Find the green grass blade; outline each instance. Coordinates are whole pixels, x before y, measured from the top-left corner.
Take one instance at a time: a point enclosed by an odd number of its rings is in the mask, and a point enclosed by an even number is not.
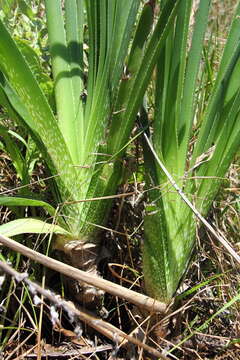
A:
[[[74,103],[76,104],[76,111],[73,125],[75,130],[75,135],[76,147],[78,163],[83,165],[84,159],[84,140],[85,136],[84,117],[84,106],[83,102],[81,98],[82,91],[84,90],[84,72],[83,49],[84,16],[84,6],[83,1],[69,1],[69,0],[65,2],[65,11],[66,33],[66,37],[70,60],[71,66],[71,78],[72,82]]]
[[[28,206],[41,207],[46,210],[48,214],[54,217],[55,215],[56,217],[56,209],[46,202],[44,201],[34,199],[19,197],[14,197],[0,196],[0,204],[3,206],[8,206],[6,207],[13,206]]]
[[[2,225],[0,225],[0,233],[5,236],[10,237],[22,234],[30,233],[41,234],[49,234],[53,233],[67,236],[71,237],[71,234],[63,228],[55,224],[51,224],[38,219],[32,218],[22,218],[24,219],[20,219],[14,220]]]
[[[5,94],[4,90],[2,88],[2,81],[4,81],[4,77],[2,73],[0,71],[0,103],[3,108],[8,112],[10,118],[14,120],[15,122],[18,117],[17,113],[16,112],[9,101],[6,95]]]
[[[26,165],[23,158],[22,154],[20,150],[12,139],[11,138],[8,129],[3,126],[0,123],[0,134],[3,139],[6,146],[6,152],[9,154],[13,164],[16,170],[17,176],[19,176],[22,181],[25,178],[26,174]]]
[[[147,39],[152,27],[153,21],[153,10],[151,5],[148,2],[144,7],[141,14],[134,37],[133,43],[131,49],[126,66],[125,74],[121,75],[123,76],[118,94],[116,101],[115,108],[115,113],[113,116],[113,122],[117,123],[120,121],[125,108],[127,103],[129,93],[132,87],[138,70],[139,70],[144,52],[144,48]],[[112,136],[110,132],[110,138]]]
[[[146,49],[145,53],[142,59],[141,65],[135,79],[128,97],[128,101],[125,110],[122,114],[121,121],[113,124],[110,130],[109,152],[113,154],[117,153],[127,142],[127,139],[133,125],[133,122],[140,106],[145,92],[158,57],[165,40],[172,25],[178,8],[179,0],[169,0],[167,4],[163,9],[153,34]]]
[[[83,2],[68,0],[65,3],[65,14],[66,34],[66,38],[69,55],[69,59],[71,67],[70,74],[71,79],[72,83],[74,103],[76,105],[74,122],[73,125],[75,130],[76,144],[76,150],[78,154],[77,160],[79,164],[83,163],[84,159],[84,139],[85,135],[84,122],[84,111],[83,102],[81,98],[81,94],[84,88],[84,73],[83,50],[83,37],[84,25],[83,21],[84,13],[84,9]]]
[[[116,7],[114,23],[114,39],[110,57],[111,59],[110,69],[111,75],[111,91],[116,93],[116,87],[120,79],[122,73],[122,69],[127,53],[133,29],[140,3],[140,0],[134,1],[116,1]]]
[[[186,56],[188,44],[188,40],[189,21],[192,1],[188,0],[180,3],[179,9],[177,14],[176,25],[172,27],[167,39],[166,44],[158,61],[158,65],[157,69],[158,73],[158,81],[155,94],[158,110],[157,114],[161,118],[159,119],[155,116],[153,127],[159,129],[154,132],[154,140],[164,159],[167,159],[169,165],[173,173],[178,173],[178,168],[179,164],[176,160],[176,154],[178,150],[178,145],[179,141],[178,136],[178,124],[182,98],[182,94],[184,86],[186,62]],[[170,136],[171,141],[168,140]]]
[[[221,113],[223,100],[225,95],[224,90],[227,86],[222,84],[227,84],[240,53],[239,35],[240,13],[240,3],[236,9],[232,24],[227,40],[215,83],[209,103],[205,113],[203,121],[200,132],[198,138],[197,144],[194,150],[192,161],[192,165],[194,165],[196,158],[205,152],[211,147],[214,142],[215,133],[219,132],[218,127],[223,125],[219,119],[219,114]]]
[[[89,93],[86,106],[86,130],[85,137],[86,163],[87,164],[91,163],[92,153],[96,152],[106,124],[108,111],[110,106],[110,98],[108,82],[109,80],[109,66],[110,62],[108,44],[112,40],[108,38],[109,31],[107,25],[112,28],[113,26],[113,18],[109,19],[107,17],[108,6],[105,0],[100,5],[97,1],[94,7],[91,1],[88,5],[87,10],[92,12],[92,6],[95,10],[95,22],[93,25],[93,37],[91,51],[96,51],[94,58],[93,67],[88,70],[92,71],[95,77],[91,94]],[[98,22],[100,18],[102,21]],[[90,17],[91,13],[87,16]]]
[[[180,159],[186,158],[187,154],[194,116],[197,81],[202,53],[204,41],[204,37],[207,26],[208,20],[208,16],[210,1],[206,0],[207,1],[200,1],[199,8],[197,12],[195,22],[192,40],[191,48],[189,52],[186,71],[183,91],[182,98],[181,108],[181,112],[179,112],[178,135],[179,139],[179,149],[178,153],[180,168],[178,175],[183,176],[185,169],[185,163]]]
[[[46,0],[45,2],[47,18],[49,42],[52,61],[52,67],[54,79],[55,96],[59,126],[69,150],[74,163],[78,163],[77,134],[75,122],[77,114],[80,109],[79,108],[81,90],[79,87],[79,95],[75,94],[74,93],[75,88],[73,84],[78,78],[80,81],[81,75],[80,70],[77,66],[78,73],[72,70],[71,61],[72,49],[68,47],[64,25],[63,15],[60,0]],[[71,38],[70,30],[68,27],[69,39]],[[74,0],[73,5],[75,4],[75,12],[76,10],[76,4]]]
[[[69,55],[69,61],[71,65],[71,69],[70,72],[72,76],[74,103],[79,104],[80,94],[83,88],[83,25],[83,6],[82,2],[72,1],[67,0],[65,3],[65,12],[66,34],[66,39]]]

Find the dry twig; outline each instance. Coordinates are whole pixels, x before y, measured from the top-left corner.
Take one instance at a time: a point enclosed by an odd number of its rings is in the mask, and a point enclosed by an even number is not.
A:
[[[17,280],[26,283],[32,291],[39,293],[48,299],[58,307],[62,307],[68,314],[71,319],[79,319],[87,324],[99,332],[113,341],[118,345],[120,345],[126,340],[136,345],[145,350],[149,353],[163,360],[168,360],[165,356],[155,349],[141,342],[137,339],[125,333],[109,323],[97,318],[92,314],[82,309],[78,309],[65,300],[58,296],[53,292],[45,289],[40,286],[29,279],[27,273],[20,273],[15,270],[10,266],[4,262],[0,261],[0,267],[4,272],[9,274]]]
[[[45,266],[61,273],[68,277],[72,278],[78,281],[82,281],[95,287],[103,290],[113,295],[124,299],[152,313],[157,312],[161,313],[165,313],[167,309],[167,305],[147,296],[128,289],[120,285],[116,284],[104,279],[95,276],[54,259],[33,250],[11,239],[0,234],[0,242],[13,250],[20,253],[29,258]]]

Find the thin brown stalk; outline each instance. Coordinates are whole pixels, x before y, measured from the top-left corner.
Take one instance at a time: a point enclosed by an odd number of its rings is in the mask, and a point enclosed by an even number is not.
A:
[[[53,176],[46,177],[42,179],[37,180],[25,185],[18,186],[14,188],[8,189],[4,191],[0,192],[0,195],[4,195],[9,193],[13,193],[15,191],[26,188],[31,187],[33,185],[39,184],[42,180],[43,181],[49,180],[55,178],[59,176],[59,174],[55,175],[51,175]]]
[[[113,295],[124,299],[148,311],[152,312],[165,313],[167,309],[167,305],[147,296],[128,289],[120,285],[116,284],[104,279],[95,276],[54,259],[33,250],[15,241],[0,234],[0,242],[13,250],[20,253],[29,258],[45,266],[61,273],[68,277],[75,279],[75,280],[84,282],[95,287],[103,290]]]
[[[21,343],[17,345],[14,349],[5,359],[6,360],[10,360],[14,354],[18,352],[19,348],[20,350],[21,348],[34,334],[34,332],[32,333],[30,333]]]
[[[25,283],[32,289],[42,295],[48,299],[58,307],[62,307],[72,318],[74,317],[78,318],[93,328],[119,345],[126,339],[130,342],[136,345],[145,350],[149,353],[163,360],[168,360],[165,356],[155,349],[141,342],[137,339],[125,333],[109,323],[106,322],[83,309],[79,308],[78,309],[72,305],[70,307],[70,304],[59,296],[57,296],[54,292],[47,290],[29,279],[27,274],[22,274],[18,272],[6,263],[0,261],[0,267],[4,272],[9,274],[17,280]]]
[[[125,193],[113,195],[104,196],[100,197],[90,198],[80,200],[72,201],[67,201],[62,204],[66,205],[75,204],[83,202],[93,201],[97,201],[109,199],[122,198],[135,194],[135,192],[128,192],[130,193]],[[60,205],[62,205],[61,203]]]

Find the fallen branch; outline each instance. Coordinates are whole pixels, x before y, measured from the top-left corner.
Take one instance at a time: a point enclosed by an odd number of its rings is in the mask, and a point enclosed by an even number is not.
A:
[[[165,313],[167,309],[167,305],[147,296],[128,289],[120,285],[116,284],[104,279],[94,276],[84,271],[78,269],[42,254],[31,249],[11,239],[0,234],[0,242],[13,250],[20,253],[29,258],[45,266],[63,274],[78,281],[82,281],[97,288],[101,289],[108,293],[126,300],[134,304],[139,307],[144,309],[152,313],[156,312],[161,313]]]
[[[99,318],[97,318],[92,314],[82,309],[74,307],[74,305],[61,298],[60,296],[51,291],[45,289],[29,279],[27,273],[19,273],[6,263],[0,261],[0,268],[6,273],[10,275],[14,278],[19,282],[23,282],[28,285],[32,292],[38,292],[57,306],[63,308],[68,314],[70,319],[79,319],[102,334],[110,339],[117,344],[117,347],[126,340],[142,348],[151,354],[163,360],[168,360],[165,356],[155,349],[141,342],[137,339],[125,333],[109,323]]]

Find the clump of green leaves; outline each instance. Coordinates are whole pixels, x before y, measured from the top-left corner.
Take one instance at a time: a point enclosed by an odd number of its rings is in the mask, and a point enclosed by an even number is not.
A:
[[[16,121],[28,131],[42,155],[55,184],[51,188],[54,199],[54,206],[29,196],[24,198],[0,197],[0,204],[11,206],[44,206],[51,218],[47,223],[45,219],[19,219],[1,226],[0,231],[6,235],[12,236],[23,233],[46,233],[50,231],[56,233],[56,247],[66,253],[70,262],[85,269],[85,265],[80,260],[83,256],[82,252],[89,243],[98,244],[97,226],[105,221],[110,204],[104,197],[115,194],[122,172],[121,159],[129,140],[134,121],[151,77],[154,66],[174,21],[180,0],[169,0],[161,11],[155,30],[151,32],[153,20],[153,2],[146,2],[142,9],[140,0],[113,1],[103,0],[91,1],[53,0],[45,0],[48,38],[53,79],[45,79],[45,72],[40,70],[41,64],[26,44],[14,41],[3,22],[0,20],[0,102],[10,114],[14,111]],[[86,201],[92,198],[99,198],[99,201]],[[52,102],[51,89],[56,101]]]
[[[200,118],[196,118],[198,112],[199,100],[204,87],[201,82],[203,65],[202,55],[205,42],[205,37],[210,1],[203,0],[199,2],[199,6],[194,20],[193,29],[190,25],[192,1],[181,1],[175,24],[171,29],[158,61],[155,88],[155,113],[152,125],[152,142],[158,157],[173,177],[177,185],[189,198],[203,216],[207,214],[228,169],[240,144],[240,123],[239,119],[240,103],[240,88],[238,79],[240,70],[239,23],[240,5],[236,9],[232,23],[214,84],[208,96],[204,111]],[[172,186],[146,144],[145,149],[146,178],[148,187],[153,189],[149,191],[148,203],[146,207],[145,226],[144,259],[144,268],[146,288],[151,295],[163,300],[169,302],[174,294],[190,260],[196,236],[196,221],[191,209],[184,203],[178,193]]]

